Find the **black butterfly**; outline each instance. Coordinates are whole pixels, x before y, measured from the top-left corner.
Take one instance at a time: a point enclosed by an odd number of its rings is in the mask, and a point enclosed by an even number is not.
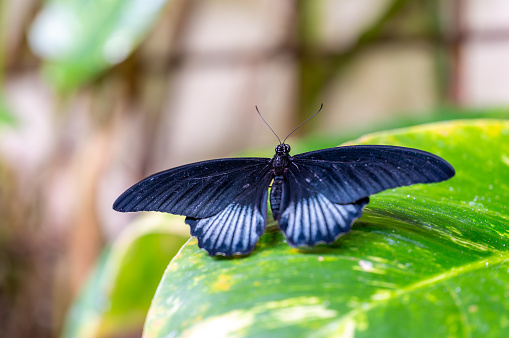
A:
[[[395,146],[371,145],[346,146],[320,150],[289,156],[290,146],[284,141],[275,147],[276,155],[272,158],[229,158],[212,160],[189,164],[157,173],[135,184],[121,195],[113,205],[114,210],[123,212],[146,211],[157,211],[187,216],[185,221],[191,228],[191,235],[197,237],[199,246],[212,255],[245,255],[253,250],[266,225],[268,191],[271,184],[270,201],[273,216],[291,246],[312,246],[322,243],[332,243],[341,235],[349,231],[354,221],[361,216],[363,208],[369,203],[369,196],[387,189],[419,183],[430,183],[443,181],[454,176],[454,168],[443,159],[433,154],[420,150]]]

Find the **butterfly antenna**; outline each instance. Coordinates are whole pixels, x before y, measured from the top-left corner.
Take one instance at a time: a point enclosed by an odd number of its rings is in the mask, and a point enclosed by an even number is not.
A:
[[[315,116],[321,111],[323,107],[323,103],[322,103],[318,111],[315,113],[305,121],[302,123],[296,128],[284,139],[283,143],[287,140],[289,136],[291,136],[294,132],[311,119]]]
[[[259,115],[263,121],[269,128],[277,138],[280,144],[281,144],[281,141],[279,137],[278,136],[270,126],[264,119],[260,112],[261,111],[259,111],[257,106],[255,106],[256,109]]]

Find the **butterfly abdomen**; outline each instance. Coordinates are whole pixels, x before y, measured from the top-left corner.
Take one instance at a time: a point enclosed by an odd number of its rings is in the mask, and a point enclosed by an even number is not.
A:
[[[282,175],[278,175],[274,177],[272,184],[270,196],[270,203],[273,216],[274,220],[279,220],[280,216],[280,211],[282,192],[283,177]]]

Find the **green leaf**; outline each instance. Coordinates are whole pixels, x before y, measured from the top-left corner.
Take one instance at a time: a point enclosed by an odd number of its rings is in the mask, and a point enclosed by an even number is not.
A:
[[[95,0],[91,1],[73,0],[53,0],[46,3],[36,18],[29,32],[29,40],[32,50],[47,61],[45,65],[45,72],[57,87],[63,89],[70,89],[75,88],[104,70],[126,59],[143,39],[167,0]]]
[[[103,253],[87,284],[69,312],[65,325],[63,337],[114,337],[140,332],[153,296],[164,270],[168,263],[189,237],[189,230],[177,216],[151,213],[142,217],[123,231],[116,241],[107,249]]]
[[[453,179],[438,184],[418,185],[390,190],[373,196],[363,217],[355,223],[351,232],[341,238],[333,245],[302,249],[289,248],[281,234],[272,232],[264,235],[253,254],[244,258],[212,258],[198,248],[195,239],[190,240],[168,266],[154,298],[145,324],[144,333],[146,337],[204,336],[313,337],[425,337],[465,336],[499,337],[509,333],[509,211],[507,205],[509,191],[509,122],[497,120],[471,120],[425,125],[369,135],[351,143],[402,145],[427,150],[443,157],[455,167],[457,174]]]

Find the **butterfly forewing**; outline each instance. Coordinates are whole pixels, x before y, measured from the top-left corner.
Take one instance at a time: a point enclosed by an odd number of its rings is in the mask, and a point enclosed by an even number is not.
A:
[[[231,256],[237,254],[247,254],[253,250],[259,238],[263,233],[265,229],[267,210],[267,201],[268,187],[272,178],[271,172],[267,174],[243,192],[221,211],[215,215],[205,218],[197,218],[187,217],[185,222],[191,226],[191,235],[197,237],[198,241],[199,247],[205,249],[211,256],[218,255]]]
[[[270,159],[262,158],[232,158],[230,159],[222,159],[200,162],[182,166],[164,171],[153,175],[135,184],[120,196],[115,202],[113,208],[118,211],[126,212],[139,211],[158,211],[198,218],[208,217],[216,214],[225,209],[233,200],[244,192],[251,190],[253,185],[257,184],[268,175],[270,168]]]
[[[296,177],[302,178],[303,189],[320,192],[333,203],[350,204],[363,198],[387,189],[419,183],[426,183],[439,182],[454,176],[454,169],[450,164],[441,158],[430,153],[415,149],[392,146],[349,146],[326,149],[295,155],[288,170]]]

